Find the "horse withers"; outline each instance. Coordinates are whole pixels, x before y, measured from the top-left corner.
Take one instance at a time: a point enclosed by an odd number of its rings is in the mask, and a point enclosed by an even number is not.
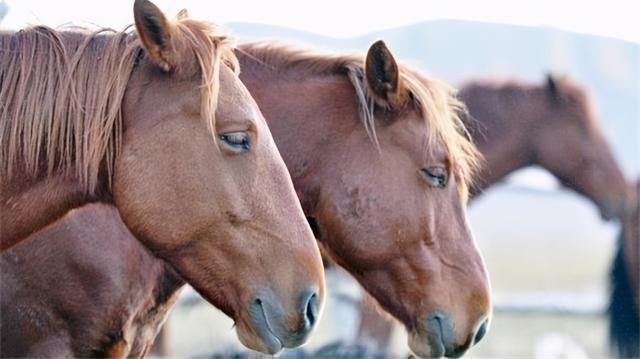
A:
[[[72,30],[59,32],[43,26],[0,34],[0,104],[0,217],[0,244],[4,251],[76,207],[89,202],[113,203],[130,232],[157,256],[165,261],[204,297],[234,319],[240,340],[251,349],[269,353],[304,343],[316,319],[324,298],[324,282],[320,253],[295,195],[291,180],[260,111],[237,75],[238,65],[229,40],[212,25],[188,18],[184,13],[172,22],[154,5],[146,0],[135,0],[134,13],[137,34],[126,32]]]

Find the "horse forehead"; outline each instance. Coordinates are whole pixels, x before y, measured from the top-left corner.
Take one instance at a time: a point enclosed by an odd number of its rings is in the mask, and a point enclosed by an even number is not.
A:
[[[241,118],[247,120],[255,121],[261,117],[257,105],[247,89],[237,76],[230,71],[227,67],[222,67],[220,73],[220,88],[218,98],[218,110],[222,118]]]
[[[401,115],[402,117],[395,120],[393,124],[389,127],[389,132],[394,145],[404,149],[418,160],[427,163],[438,161],[445,161],[447,157],[447,151],[443,143],[439,140],[439,136],[432,136],[433,140],[429,139],[429,131],[434,131],[431,124],[416,111],[409,111]]]

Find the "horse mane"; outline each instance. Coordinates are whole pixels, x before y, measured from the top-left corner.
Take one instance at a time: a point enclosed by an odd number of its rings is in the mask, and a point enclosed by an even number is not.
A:
[[[455,98],[453,89],[443,82],[425,77],[419,72],[400,64],[401,80],[410,95],[411,101],[422,113],[422,117],[432,131],[426,131],[427,147],[439,143],[444,146],[466,196],[466,188],[471,184],[472,178],[479,166],[481,158],[467,131],[461,118],[466,112],[466,106]],[[375,104],[374,98],[365,81],[363,55],[324,55],[274,42],[241,43],[238,47],[238,51],[268,67],[275,72],[284,72],[297,79],[308,77],[309,73],[323,76],[342,75],[347,76],[354,88],[359,102],[361,120],[372,141],[378,146],[374,116]]]
[[[461,93],[468,93],[469,97],[477,96],[479,90],[481,92],[491,91],[500,95],[504,99],[509,101],[512,105],[516,105],[521,101],[527,101],[528,96],[541,94],[552,100],[551,105],[558,106],[558,108],[578,108],[583,110],[588,115],[584,116],[575,116],[576,120],[583,121],[585,125],[601,132],[601,125],[595,113],[595,108],[593,100],[586,88],[577,83],[569,75],[555,75],[542,82],[532,82],[510,77],[502,78],[478,78],[468,81],[461,86]],[[549,85],[549,79],[553,79],[553,90]]]
[[[87,194],[92,194],[97,189],[100,173],[106,172],[110,187],[115,161],[122,141],[123,123],[122,104],[132,70],[145,54],[137,35],[130,26],[120,33],[110,29],[91,30],[76,27],[60,31],[44,26],[36,26],[13,33],[0,33],[0,164],[3,180],[7,180],[21,172],[34,179],[55,174],[77,179]],[[214,25],[182,17],[172,23],[175,32],[172,39],[187,56],[195,56],[202,79],[201,113],[213,134],[219,86],[219,70],[221,61],[238,71],[237,61],[227,37],[219,35]]]
[[[515,92],[530,93],[536,91],[544,91],[550,95],[552,94],[548,84],[548,79],[544,82],[533,82],[510,77],[504,78],[478,78],[465,82],[461,88],[483,88],[506,92]],[[574,103],[581,103],[590,106],[592,99],[585,87],[579,84],[568,75],[552,76],[555,87],[554,95],[565,100],[569,100]]]

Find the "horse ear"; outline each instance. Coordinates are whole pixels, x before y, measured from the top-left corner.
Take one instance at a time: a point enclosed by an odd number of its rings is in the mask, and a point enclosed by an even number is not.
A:
[[[177,19],[180,20],[188,18],[189,16],[187,9],[181,9],[177,15]]]
[[[148,0],[135,0],[134,5],[134,17],[136,30],[145,49],[152,61],[167,73],[176,66],[176,55],[171,43],[171,35],[172,29],[171,25],[159,8]]]
[[[557,85],[555,80],[552,74],[547,74],[546,85],[549,96],[555,101],[557,101],[560,99]]]
[[[408,94],[401,81],[400,70],[393,56],[382,39],[378,40],[369,47],[365,62],[365,74],[367,83],[374,96],[376,103],[386,108],[400,108],[405,104],[408,98]]]

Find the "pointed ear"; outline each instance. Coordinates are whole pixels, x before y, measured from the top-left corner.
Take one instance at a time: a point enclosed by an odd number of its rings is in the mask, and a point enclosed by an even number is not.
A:
[[[177,65],[176,54],[171,44],[172,27],[160,9],[148,0],[135,0],[134,5],[134,16],[136,29],[144,48],[152,61],[162,69],[167,72],[171,71]]]
[[[408,99],[408,94],[401,81],[400,70],[395,60],[386,45],[382,40],[378,40],[369,47],[365,62],[365,69],[366,81],[375,98],[377,104],[387,108],[399,108],[403,106]]]
[[[561,99],[560,98],[557,85],[555,80],[552,74],[548,73],[550,74],[547,74],[546,85],[547,91],[549,95],[552,100],[557,102]]]
[[[177,15],[177,19],[180,20],[188,18],[189,16],[187,9],[181,9]]]

